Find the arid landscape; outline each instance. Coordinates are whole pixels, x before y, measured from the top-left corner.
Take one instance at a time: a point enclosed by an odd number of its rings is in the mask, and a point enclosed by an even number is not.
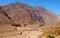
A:
[[[13,3],[5,5],[0,5],[0,38],[60,38],[60,16],[59,15],[55,14],[47,9],[43,8],[45,7],[37,6],[33,7],[23,3],[18,2],[14,2],[16,3]]]

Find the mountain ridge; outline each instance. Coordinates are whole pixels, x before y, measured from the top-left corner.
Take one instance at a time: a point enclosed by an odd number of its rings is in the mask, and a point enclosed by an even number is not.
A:
[[[31,24],[29,23],[36,24],[34,23],[39,24],[43,24],[46,25],[44,24],[49,25],[53,25],[59,22],[60,22],[60,19],[59,21],[60,17],[59,19],[57,17],[59,16],[49,11],[44,8],[40,7],[32,7],[26,4],[21,3],[17,2],[15,3],[10,4],[3,6],[0,7],[6,12],[8,16],[6,17],[8,17],[12,20],[10,21],[13,21],[13,23],[18,24]],[[4,15],[5,15],[5,14],[4,13]]]

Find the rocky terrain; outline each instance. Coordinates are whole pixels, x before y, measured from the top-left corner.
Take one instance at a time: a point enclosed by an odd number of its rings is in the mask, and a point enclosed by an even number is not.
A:
[[[6,23],[8,22],[8,23],[10,22],[10,23],[12,22],[12,23],[15,23],[15,24],[40,24],[40,25],[43,24],[43,25],[53,25],[56,24],[60,22],[60,20],[59,20],[60,18],[58,18],[58,15],[55,14],[49,11],[47,9],[44,8],[39,6],[36,6],[36,7],[32,7],[26,4],[20,3],[19,2],[16,2],[16,3],[11,3],[12,4],[4,5],[4,6],[0,6],[0,13],[2,13],[4,17],[4,18],[6,18],[4,19]],[[1,21],[2,21],[1,23],[5,23],[3,22],[3,18],[0,18],[0,19],[2,19]],[[10,21],[12,21],[10,22]],[[6,19],[6,20],[5,19]],[[8,19],[8,20],[7,19]],[[6,21],[7,20],[7,21]]]
[[[60,19],[59,21],[60,17],[60,16],[56,14],[53,13],[47,9],[44,8],[40,6],[37,6],[33,7],[23,3],[17,2],[15,3],[13,3],[5,5],[0,6],[0,38],[47,38],[54,37],[52,38],[56,37],[54,38],[60,38],[59,35],[60,37]],[[41,26],[42,26],[42,27],[41,28]],[[51,34],[52,34],[52,35],[51,36]]]
[[[53,27],[47,26],[42,27],[36,28],[38,27],[34,28],[24,27],[15,27],[7,26],[3,26],[4,28],[3,30],[0,26],[0,38],[47,38],[54,37],[52,38],[56,37],[54,38],[60,38],[60,33],[59,35],[60,31],[60,25],[58,26]],[[14,28],[15,28],[15,29],[14,30]]]

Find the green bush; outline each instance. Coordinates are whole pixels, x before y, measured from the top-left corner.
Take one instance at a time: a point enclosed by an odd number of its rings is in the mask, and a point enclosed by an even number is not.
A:
[[[56,37],[52,35],[48,35],[48,38],[54,38]]]

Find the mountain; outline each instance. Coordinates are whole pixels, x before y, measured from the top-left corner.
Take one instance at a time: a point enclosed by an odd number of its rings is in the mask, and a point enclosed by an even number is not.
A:
[[[55,24],[60,22],[60,16],[56,14],[55,14],[48,10],[42,7],[38,6],[35,6],[37,7],[33,7],[38,11],[36,12],[39,12],[41,16],[42,16],[45,21],[46,24],[50,25],[51,24]]]
[[[0,23],[7,23],[5,24],[10,23],[11,23],[11,21],[8,16],[8,14],[6,14],[6,13],[0,6]]]
[[[60,22],[59,17],[58,19],[58,15],[55,14],[42,7],[38,6],[39,7],[32,7],[26,4],[21,3],[19,2],[15,2],[17,3],[13,3],[6,5],[0,7],[3,12],[1,13],[1,10],[0,13],[4,16],[4,19],[0,17],[1,19],[5,20],[5,18],[8,22],[5,23],[11,22],[10,21],[14,23],[15,24],[38,24],[49,25],[53,25],[59,22]],[[0,22],[3,23],[5,21]],[[7,20],[7,19],[8,19],[9,20]]]

